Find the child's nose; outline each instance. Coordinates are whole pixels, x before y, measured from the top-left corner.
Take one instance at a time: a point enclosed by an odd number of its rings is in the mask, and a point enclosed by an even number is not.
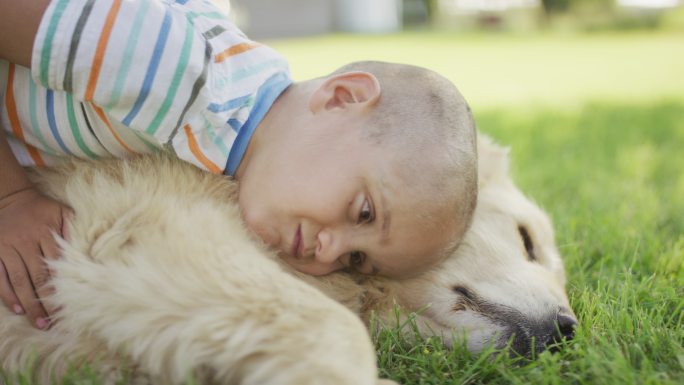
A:
[[[316,261],[322,264],[334,264],[342,254],[341,237],[339,234],[334,234],[332,230],[328,229],[322,229],[317,236],[317,244],[315,252],[315,257]]]

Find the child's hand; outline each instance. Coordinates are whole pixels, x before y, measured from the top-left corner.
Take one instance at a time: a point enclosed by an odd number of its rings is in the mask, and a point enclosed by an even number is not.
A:
[[[64,224],[70,213],[69,208],[31,188],[27,188],[0,199],[0,299],[12,311],[17,314],[26,314],[31,324],[40,329],[46,329],[49,325],[48,317],[54,309],[47,309],[39,300],[50,294],[45,284],[51,275],[44,259],[56,259],[59,255],[59,249],[53,237],[53,232],[65,237]]]

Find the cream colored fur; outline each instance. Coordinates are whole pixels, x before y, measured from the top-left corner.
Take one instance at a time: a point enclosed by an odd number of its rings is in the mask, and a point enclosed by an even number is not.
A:
[[[30,327],[25,319],[0,307],[0,364],[8,372],[25,371],[32,361],[37,383],[47,383],[50,374],[62,375],[69,365],[87,364],[96,368],[112,382],[120,378],[120,364],[128,363],[132,371],[130,383],[181,383],[192,374],[202,383],[245,384],[377,384],[374,348],[358,313],[365,320],[373,310],[390,323],[394,321],[391,311],[395,302],[411,312],[428,306],[417,319],[420,330],[444,336],[448,342],[468,332],[469,346],[475,351],[488,343],[500,344],[513,327],[487,316],[483,307],[474,308],[453,287],[468,287],[474,295],[510,308],[532,321],[569,307],[563,289],[564,277],[562,263],[554,245],[551,225],[545,215],[519,192],[508,176],[506,151],[482,137],[480,141],[480,199],[473,225],[460,249],[439,267],[416,278],[399,282],[377,278],[362,280],[342,273],[320,278],[299,275],[280,263],[244,230],[236,208],[231,202],[236,185],[164,156],[100,163],[75,163],[35,176],[38,183],[51,195],[70,204],[75,211],[69,244],[62,242],[64,257],[54,264],[56,293],[50,301],[61,307],[57,321],[47,333]],[[520,223],[527,225],[538,247],[538,262],[527,262],[517,228]]]
[[[69,244],[63,243],[64,257],[53,266],[56,272],[53,282],[56,292],[52,301],[61,308],[56,324],[47,333],[33,329],[21,318],[0,309],[0,362],[7,371],[23,370],[33,357],[37,357],[35,372],[40,383],[44,383],[53,369],[60,373],[66,361],[95,360],[106,368],[114,368],[122,358],[135,364],[137,370],[157,384],[182,383],[192,372],[202,383],[245,384],[376,384],[377,378],[373,347],[363,324],[354,314],[319,291],[286,273],[244,230],[235,205],[229,203],[236,186],[224,179],[206,175],[167,157],[156,156],[123,162],[95,163],[75,163],[58,172],[46,173],[39,178],[47,192],[71,205],[75,212]]]

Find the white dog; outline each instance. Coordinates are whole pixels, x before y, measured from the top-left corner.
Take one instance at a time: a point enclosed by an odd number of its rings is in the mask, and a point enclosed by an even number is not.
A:
[[[72,163],[59,170],[45,171],[35,179],[47,193],[69,204],[75,211],[69,244],[62,242],[65,254],[55,265],[53,305],[60,307],[57,321],[48,332],[34,329],[22,318],[0,307],[0,363],[7,372],[26,371],[31,363],[36,383],[47,383],[51,375],[61,376],[72,365],[89,364],[112,382],[120,378],[119,366],[125,361],[132,368],[130,383],[181,383],[191,375],[202,383],[255,384],[378,384],[375,353],[366,330],[357,313],[365,319],[372,310],[390,322],[394,317],[387,317],[395,302],[409,312],[426,307],[417,320],[420,330],[445,336],[448,342],[467,333],[469,345],[474,351],[489,343],[501,345],[512,338],[515,350],[527,352],[533,339],[539,348],[563,335],[570,337],[575,323],[563,289],[564,273],[547,216],[521,194],[508,177],[506,152],[486,139],[480,141],[480,197],[473,225],[457,252],[438,268],[410,280],[395,281],[372,278],[360,283],[345,273],[318,278],[297,274],[278,261],[245,231],[231,198],[236,186],[225,179],[209,175],[179,161],[160,156],[102,163]]]

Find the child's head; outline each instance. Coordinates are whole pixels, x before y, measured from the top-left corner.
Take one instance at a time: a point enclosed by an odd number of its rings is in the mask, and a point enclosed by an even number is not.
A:
[[[458,244],[470,222],[477,195],[477,167],[474,123],[468,106],[453,84],[433,72],[413,66],[373,62],[361,62],[349,64],[327,77],[294,84],[280,97],[257,130],[236,175],[240,182],[239,202],[247,226],[269,245],[277,249],[284,260],[301,272],[318,275],[349,267],[363,273],[401,277],[424,271],[442,259]]]

